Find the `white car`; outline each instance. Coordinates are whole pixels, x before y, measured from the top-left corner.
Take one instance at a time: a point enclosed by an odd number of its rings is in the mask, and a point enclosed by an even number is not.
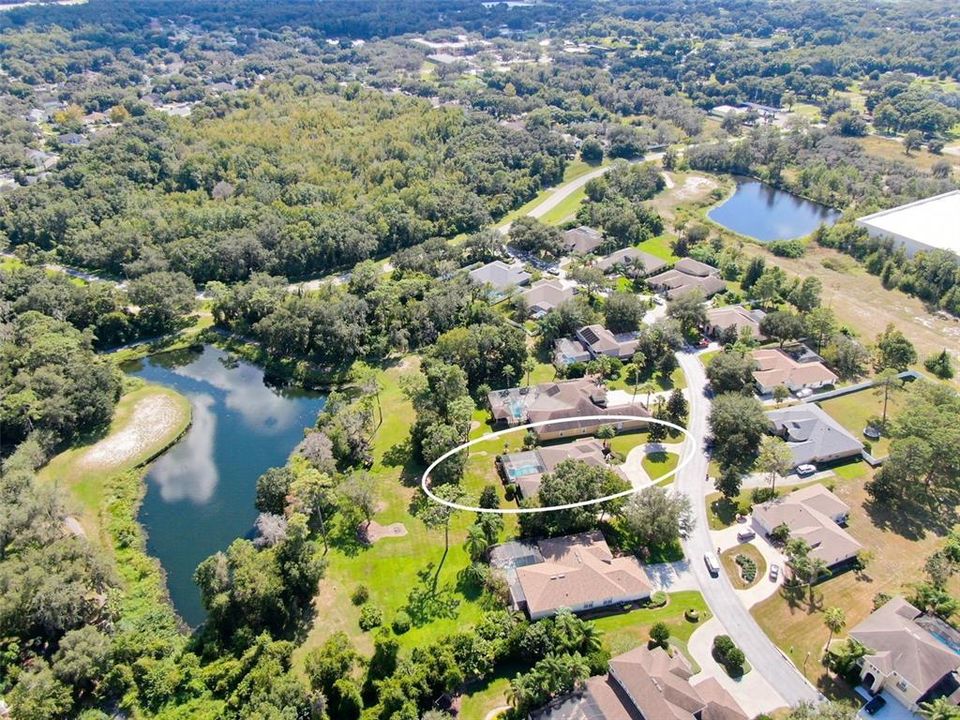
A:
[[[811,388],[805,387],[796,392],[795,395],[798,398],[804,398],[808,397],[813,394],[813,390]]]
[[[796,473],[802,477],[814,474],[817,470],[816,466],[812,464],[802,464],[796,467]]]

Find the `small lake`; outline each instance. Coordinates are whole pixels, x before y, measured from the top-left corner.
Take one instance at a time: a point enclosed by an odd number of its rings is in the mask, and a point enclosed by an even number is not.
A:
[[[717,207],[708,212],[708,217],[715,222],[740,234],[765,242],[803,237],[813,232],[820,224],[833,225],[840,216],[840,212],[752,179],[738,179],[737,188],[733,196]]]
[[[193,409],[193,424],[185,436],[152,464],[147,475],[147,492],[138,518],[148,532],[147,551],[160,560],[166,572],[171,599],[180,616],[191,626],[198,626],[205,617],[198,590],[193,581],[194,570],[204,558],[227,547],[234,539],[250,534],[257,514],[254,504],[256,479],[268,468],[283,465],[303,435],[304,428],[313,425],[324,404],[324,395],[299,389],[278,388],[265,384],[263,370],[249,363],[235,361],[221,351],[208,345],[201,351],[181,351],[161,354],[123,367],[128,374],[175,389],[189,398]]]

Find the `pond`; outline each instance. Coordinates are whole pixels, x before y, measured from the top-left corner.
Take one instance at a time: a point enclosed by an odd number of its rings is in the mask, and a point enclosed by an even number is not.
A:
[[[736,193],[722,204],[708,212],[708,218],[735,232],[765,242],[803,237],[813,232],[820,224],[833,225],[841,214],[830,208],[775,188],[757,180],[744,178],[738,179]]]
[[[166,572],[171,599],[180,616],[193,627],[201,623],[205,615],[192,575],[199,562],[251,531],[258,511],[254,508],[256,479],[268,468],[282,465],[302,437],[304,428],[313,425],[325,399],[321,394],[300,389],[272,387],[265,383],[263,370],[252,364],[234,360],[221,350],[208,346],[201,351],[181,351],[156,355],[123,367],[129,374],[175,389],[189,398],[193,411],[193,423],[185,436],[151,465],[147,475],[147,490],[139,517],[148,535],[147,552],[159,559]]]

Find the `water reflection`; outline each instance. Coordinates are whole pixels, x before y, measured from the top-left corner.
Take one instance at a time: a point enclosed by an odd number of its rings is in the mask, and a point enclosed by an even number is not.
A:
[[[133,375],[174,388],[191,398],[194,420],[186,436],[152,465],[147,475],[147,490],[139,517],[147,532],[147,550],[163,564],[172,601],[185,622],[197,626],[205,617],[192,576],[197,565],[206,557],[248,533],[257,515],[254,505],[256,480],[267,468],[284,464],[290,452],[303,437],[303,428],[313,425],[325,399],[321,395],[303,390],[280,389],[266,385],[262,370],[250,363],[233,361],[224,353],[210,346],[200,351],[182,351],[162,354],[123,368]]]
[[[716,222],[736,232],[765,242],[803,237],[813,232],[820,224],[833,225],[841,214],[834,210],[752,179],[741,179],[733,196],[719,206],[709,211],[708,216]]]
[[[183,440],[156,461],[150,471],[150,479],[158,485],[161,498],[168,503],[185,500],[200,504],[210,501],[218,482],[219,474],[214,458],[214,445],[217,417],[213,412],[214,398],[206,394],[190,396],[193,414],[191,430]]]

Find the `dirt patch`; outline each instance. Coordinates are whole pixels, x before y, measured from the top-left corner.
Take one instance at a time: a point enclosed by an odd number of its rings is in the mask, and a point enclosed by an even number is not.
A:
[[[124,465],[146,452],[152,447],[157,445],[157,439],[171,433],[183,420],[182,410],[174,399],[166,395],[155,395],[140,400],[135,406],[126,425],[120,430],[101,440],[86,451],[76,466],[85,469],[110,469]]]
[[[702,198],[718,186],[717,182],[713,179],[701,176],[688,176],[683,185],[674,191],[674,199],[678,201],[682,201]]]
[[[381,525],[375,521],[368,522],[370,523],[363,524],[358,528],[357,535],[359,540],[367,545],[371,545],[381,539],[391,537],[401,537],[407,535],[407,530],[404,524],[399,522],[386,525]]]

